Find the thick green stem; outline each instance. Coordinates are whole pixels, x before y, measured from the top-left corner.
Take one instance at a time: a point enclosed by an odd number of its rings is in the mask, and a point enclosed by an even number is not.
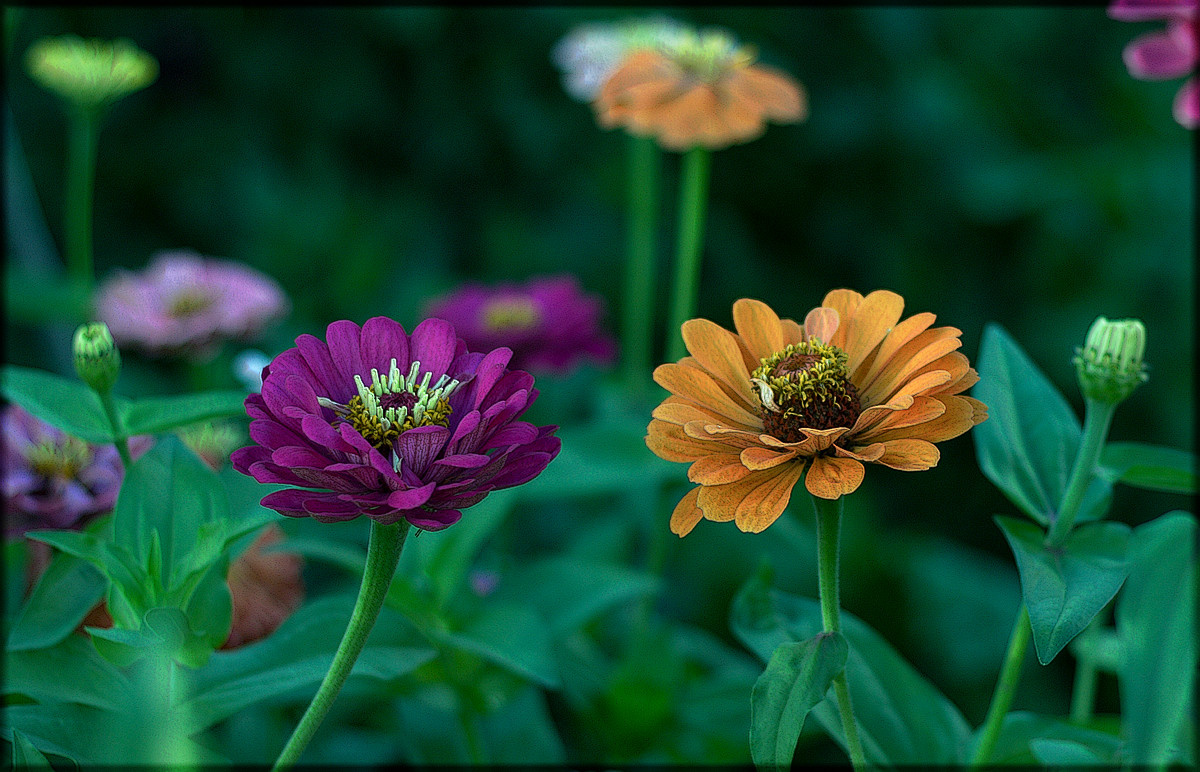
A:
[[[64,221],[64,242],[68,276],[71,281],[90,290],[94,282],[92,243],[92,222],[99,116],[96,110],[76,108],[69,112],[69,136]]]
[[[396,524],[384,525],[372,520],[366,562],[361,587],[349,622],[329,669],[312,701],[274,765],[273,770],[285,769],[296,763],[332,705],[363,648],[382,607],[393,577],[410,525],[403,520]]]
[[[697,305],[703,236],[707,200],[711,152],[704,147],[694,147],[688,151],[683,160],[678,236],[673,289],[667,331],[667,361],[677,361],[685,355],[685,349],[681,335],[681,325],[695,316]]]
[[[1096,615],[1081,634],[1076,651],[1078,655],[1070,709],[1070,720],[1077,724],[1085,724],[1092,719],[1098,678],[1098,669],[1095,663],[1094,650],[1101,631],[1103,613]]]
[[[129,449],[127,435],[121,417],[117,410],[111,391],[97,392],[97,393],[113,432],[115,445],[125,469],[127,473],[133,463]]]
[[[640,390],[646,387],[652,363],[651,347],[653,335],[657,232],[656,224],[659,201],[660,151],[654,138],[629,135],[629,222],[622,333],[622,353],[626,384],[630,390]]]
[[[1099,456],[1105,442],[1117,404],[1085,398],[1085,416],[1081,441],[1058,513],[1050,528],[1047,538],[1047,546],[1060,547],[1070,533],[1089,484],[1094,474]]]
[[[974,769],[988,761],[999,737],[1003,719],[1011,706],[1019,680],[1020,673],[1029,644],[1031,633],[1028,612],[1023,602],[1013,628],[1002,668],[982,730],[979,743],[969,766]]]
[[[839,585],[840,525],[843,506],[842,497],[832,500],[812,496],[816,517],[818,589],[824,632],[840,632],[840,596]],[[849,757],[854,770],[866,769],[866,760],[858,733],[844,669],[834,680],[833,684],[838,704]]]

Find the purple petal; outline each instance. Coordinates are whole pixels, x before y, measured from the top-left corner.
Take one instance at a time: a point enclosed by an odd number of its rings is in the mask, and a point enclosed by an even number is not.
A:
[[[461,511],[452,509],[444,509],[431,512],[420,510],[405,514],[405,519],[415,526],[428,531],[438,531],[456,523],[462,516]]]
[[[364,369],[361,354],[361,329],[352,321],[342,320],[331,323],[327,328],[327,341],[330,355],[336,371],[348,384],[352,384],[354,375],[364,376],[369,374],[369,369]]]
[[[370,318],[364,323],[361,333],[361,351],[364,368],[368,371],[373,367],[383,375],[389,371],[391,359],[396,359],[398,368],[402,374],[407,374],[410,362],[408,337],[403,327],[392,319],[380,316]]]
[[[468,453],[447,456],[434,462],[434,466],[458,468],[463,469],[475,469],[481,467],[490,461],[491,457],[482,454]]]
[[[327,344],[309,334],[302,334],[296,338],[297,347],[305,362],[317,380],[314,386],[318,391],[324,391],[321,395],[340,403],[346,402],[353,393],[352,376],[340,373],[334,364]]]
[[[387,497],[387,504],[397,510],[410,510],[419,507],[428,501],[436,487],[436,483],[429,483],[418,488],[412,488],[405,490],[394,491]]]
[[[1195,42],[1191,34],[1181,35],[1169,32],[1155,32],[1146,34],[1136,38],[1126,46],[1123,52],[1123,59],[1131,75],[1136,78],[1146,80],[1160,80],[1181,77],[1190,73],[1196,65],[1197,55]],[[1191,27],[1185,23],[1183,27]]]
[[[415,428],[401,433],[392,445],[402,461],[401,466],[402,472],[410,472],[421,480],[433,462],[445,446],[449,432],[446,428],[438,426],[428,426]]]
[[[1173,114],[1177,122],[1185,128],[1195,130],[1200,123],[1200,91],[1196,78],[1190,78],[1180,89],[1174,101],[1173,108]]]
[[[411,339],[411,358],[421,363],[421,372],[432,372],[432,381],[436,382],[441,375],[445,374],[455,356],[458,339],[451,323],[441,319],[431,318],[422,321],[413,331]]]

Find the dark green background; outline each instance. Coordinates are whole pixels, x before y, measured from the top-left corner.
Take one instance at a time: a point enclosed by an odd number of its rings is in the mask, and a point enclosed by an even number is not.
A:
[[[116,105],[103,127],[98,161],[95,242],[97,273],[142,266],[159,249],[184,247],[249,263],[277,277],[293,299],[294,312],[269,343],[278,351],[300,332],[320,333],[331,320],[389,314],[411,327],[425,299],[466,279],[497,281],[568,270],[610,302],[609,328],[619,318],[624,242],[625,136],[597,128],[589,108],[568,98],[549,55],[554,43],[580,21],[617,21],[648,8],[25,9],[7,18],[7,101],[52,235],[61,238],[64,119],[55,98],[27,78],[19,56],[43,34],[130,38],[159,59],[157,83]],[[1117,414],[1110,437],[1192,448],[1194,440],[1194,136],[1172,121],[1171,102],[1180,82],[1137,82],[1125,71],[1120,51],[1131,38],[1162,25],[1114,22],[1099,5],[1089,8],[664,8],[686,23],[724,26],[805,85],[812,113],[806,123],[771,127],[761,139],[714,154],[699,314],[728,326],[734,299],[756,296],[786,316],[801,317],[832,288],[891,289],[905,296],[908,313],[929,310],[963,331],[963,351],[975,362],[983,325],[992,320],[1007,328],[1079,409],[1070,357],[1096,315],[1141,318],[1146,324],[1151,378]],[[874,467],[848,508],[842,604],[875,625],[979,723],[1015,609],[1016,587],[1006,546],[990,517],[1015,510],[981,475],[969,435],[944,444],[938,469],[915,476]],[[704,624],[722,636],[729,598],[766,550],[781,564],[780,583],[813,595],[812,554],[792,558],[781,536],[744,534],[705,522],[684,542],[672,543],[665,613]],[[1060,661],[1047,670],[1029,665],[1028,707],[1065,713],[1071,666]],[[1118,490],[1113,517],[1137,524],[1190,503],[1182,497]],[[679,155],[665,155],[661,275],[665,283],[673,235]],[[14,318],[5,328],[10,361],[53,368],[25,322]],[[168,378],[133,355],[130,392],[162,390]],[[956,654],[930,648],[929,637],[945,635]],[[1115,690],[1103,683],[1100,706],[1115,709]],[[798,497],[797,513],[808,523],[807,503]],[[570,382],[546,380],[547,393]],[[968,559],[954,545],[978,548]]]

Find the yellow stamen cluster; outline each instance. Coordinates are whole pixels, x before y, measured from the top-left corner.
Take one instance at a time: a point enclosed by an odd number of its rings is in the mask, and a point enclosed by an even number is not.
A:
[[[79,473],[92,459],[92,454],[86,443],[74,437],[67,436],[60,442],[44,441],[26,450],[25,457],[33,471],[40,476],[47,478],[59,477],[65,479],[75,479]]]
[[[214,301],[211,296],[193,289],[188,289],[178,293],[171,298],[167,311],[170,316],[177,318],[189,316],[200,312],[211,306]]]
[[[498,298],[488,303],[484,308],[482,314],[484,325],[491,331],[497,332],[504,331],[517,331],[531,329],[539,323],[541,316],[538,308],[529,298],[523,297],[515,298]]]
[[[751,383],[757,388],[763,408],[764,425],[771,434],[787,441],[796,441],[801,438],[797,430],[802,427],[822,429],[851,425],[861,409],[857,391],[849,379],[847,369],[847,355],[839,348],[814,339],[786,346],[783,350],[763,359],[751,375]]]
[[[711,83],[731,69],[745,66],[753,62],[756,53],[752,47],[739,47],[731,36],[721,30],[712,30],[702,33],[686,30],[671,37],[662,44],[662,51],[685,70],[699,79]]]

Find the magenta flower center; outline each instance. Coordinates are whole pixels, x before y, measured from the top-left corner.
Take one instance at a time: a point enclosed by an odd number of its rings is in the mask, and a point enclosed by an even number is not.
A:
[[[91,462],[92,454],[86,443],[73,437],[67,436],[59,443],[47,440],[28,448],[25,452],[25,456],[32,470],[37,474],[46,478],[59,477],[65,479],[75,479],[81,470]]]
[[[373,367],[369,386],[356,374],[355,381],[358,393],[344,405],[323,397],[318,398],[319,404],[332,410],[336,415],[335,422],[339,420],[347,422],[378,450],[385,454],[391,451],[393,442],[402,432],[416,427],[433,425],[448,426],[451,409],[447,399],[460,385],[459,381],[444,374],[431,386],[432,373],[427,372],[420,378],[420,363],[414,360],[407,376],[401,374],[393,357],[387,374],[383,377]],[[393,464],[398,468],[400,461],[399,456],[393,456]]]
[[[532,300],[526,297],[496,298],[487,303],[482,312],[483,322],[486,327],[493,332],[516,331],[527,330],[536,326],[541,320],[541,313]]]

